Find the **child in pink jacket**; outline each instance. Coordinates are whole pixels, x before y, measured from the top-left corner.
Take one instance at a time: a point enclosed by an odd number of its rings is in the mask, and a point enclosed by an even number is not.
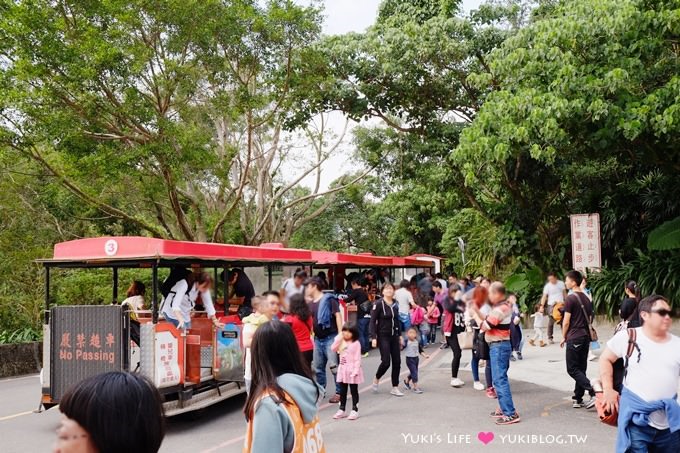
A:
[[[336,336],[331,347],[333,351],[339,353],[340,357],[336,380],[341,386],[339,409],[332,418],[339,419],[347,417],[348,420],[354,420],[358,419],[358,404],[359,400],[358,387],[364,380],[363,371],[361,367],[361,346],[359,342],[359,332],[357,326],[346,324],[342,327],[342,332]],[[349,387],[352,398],[352,410],[348,417],[345,412]]]

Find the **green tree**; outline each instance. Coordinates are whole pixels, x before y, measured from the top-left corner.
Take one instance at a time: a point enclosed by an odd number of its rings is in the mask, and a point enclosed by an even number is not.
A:
[[[283,127],[293,90],[308,77],[302,62],[320,34],[320,14],[317,8],[297,6],[290,0],[271,0],[265,3],[252,0],[184,2],[74,2],[38,0],[3,3],[0,21],[0,143],[17,156],[27,156],[40,164],[49,183],[59,183],[85,204],[112,218],[123,220],[145,234],[180,239],[255,243],[285,236],[284,226],[296,228],[299,223],[285,223],[288,218],[306,219],[310,200],[321,195],[317,190],[300,199],[291,196],[297,179],[287,181],[279,170],[291,147]],[[310,143],[310,151],[297,168],[302,176],[316,171],[326,160],[330,151],[323,146],[318,150]],[[299,128],[310,129],[307,121]]]
[[[606,257],[630,258],[634,247],[640,247],[653,222],[648,222],[650,215],[659,221],[677,216],[679,207],[677,201],[666,197],[677,187],[680,158],[678,131],[680,127],[680,62],[677,49],[680,22],[675,1],[602,1],[579,0],[561,3],[548,14],[507,39],[489,58],[489,71],[473,75],[468,80],[475,86],[486,87],[490,82],[497,88],[488,95],[470,127],[464,130],[451,162],[464,168],[467,185],[478,193],[482,189],[488,192],[486,209],[508,219],[530,237],[527,245],[535,257],[555,254],[568,232],[567,213],[602,211]]]

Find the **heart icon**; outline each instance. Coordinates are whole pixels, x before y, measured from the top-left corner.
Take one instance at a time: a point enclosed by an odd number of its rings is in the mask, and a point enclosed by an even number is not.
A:
[[[495,436],[493,432],[479,432],[477,438],[478,436],[479,441],[481,442],[485,445],[487,445],[494,440]]]

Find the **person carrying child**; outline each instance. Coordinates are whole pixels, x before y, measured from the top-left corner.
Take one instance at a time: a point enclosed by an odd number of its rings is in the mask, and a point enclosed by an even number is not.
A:
[[[542,347],[546,346],[545,339],[545,321],[544,308],[542,304],[538,304],[534,306],[535,313],[530,316],[535,319],[533,320],[534,332],[534,336],[528,341],[532,346],[536,346],[536,341],[539,341],[539,345]]]
[[[428,323],[430,328],[429,335],[428,339],[430,344],[434,345],[436,340],[437,327],[439,323],[440,314],[440,310],[439,308],[432,298],[430,298],[427,304],[426,315],[426,319]]]
[[[411,305],[410,314],[411,326],[416,327],[418,334],[421,346],[425,347],[427,343],[426,339],[429,334],[429,325],[425,318],[426,313],[425,308],[415,303]]]
[[[355,420],[359,418],[358,409],[359,396],[358,385],[364,382],[364,378],[363,371],[361,367],[361,345],[359,341],[359,331],[357,326],[347,323],[342,327],[342,331],[334,339],[331,349],[339,354],[339,364],[337,372],[336,380],[340,387],[340,397],[339,408],[332,418],[337,419],[346,418],[349,420]],[[348,392],[348,388],[351,393],[352,399],[352,409],[348,417],[346,413],[346,407]]]
[[[415,394],[422,394],[423,392],[418,385],[418,378],[419,356],[422,355],[426,358],[429,358],[429,355],[425,354],[422,346],[418,340],[418,330],[414,327],[410,327],[407,331],[407,340],[405,348],[406,363],[410,373],[404,381],[404,386],[408,389],[412,389]]]

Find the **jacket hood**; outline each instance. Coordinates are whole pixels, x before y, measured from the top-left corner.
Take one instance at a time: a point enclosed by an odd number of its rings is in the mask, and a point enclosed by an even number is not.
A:
[[[264,314],[258,313],[252,313],[242,319],[242,323],[245,324],[253,324],[258,325],[262,324],[268,320]]]
[[[322,390],[311,380],[305,377],[295,374],[287,373],[277,377],[277,382],[290,396],[295,402],[299,408],[305,423],[310,423],[317,414],[317,396],[321,397],[323,394]],[[317,388],[319,393],[317,394]]]

